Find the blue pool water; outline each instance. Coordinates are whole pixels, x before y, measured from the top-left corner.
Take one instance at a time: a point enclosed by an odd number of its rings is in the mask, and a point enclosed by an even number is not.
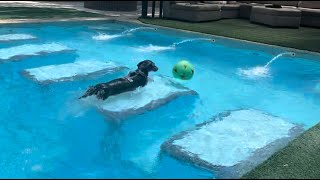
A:
[[[212,38],[214,37],[159,28],[155,29],[148,28],[130,31],[142,25],[119,22],[103,21],[93,21],[89,22],[74,22],[7,25],[0,28],[0,35],[11,34],[28,34],[37,38],[0,42],[0,59],[4,59],[0,65],[1,98],[0,103],[0,178],[38,178],[42,177],[57,178],[204,178],[214,178],[214,173],[174,159],[160,152],[160,145],[169,137],[202,122],[223,111],[242,108],[254,108],[288,120],[292,123],[302,124],[306,130],[319,122],[320,112],[320,55],[297,52],[295,56],[283,56],[270,64],[267,75],[253,74],[252,68],[263,66],[279,53],[293,51],[276,47],[260,45],[216,37],[214,43],[207,41],[193,41],[176,45],[172,49],[174,43],[197,38]],[[85,60],[112,61],[126,66],[133,70],[138,62],[145,59],[152,59],[160,69],[150,76],[159,75],[172,76],[171,71],[174,64],[183,59],[189,60],[195,66],[195,74],[192,80],[179,82],[198,93],[198,97],[184,96],[146,113],[132,116],[120,121],[111,120],[94,108],[81,105],[77,99],[89,86],[126,75],[128,70],[93,78],[48,84],[39,84],[25,77],[22,72],[26,69]],[[8,56],[7,48],[11,48],[13,54],[19,54],[15,47],[24,45],[21,51],[29,51],[29,45],[37,45],[54,43],[74,50],[34,56],[24,56],[14,61],[3,58]]]

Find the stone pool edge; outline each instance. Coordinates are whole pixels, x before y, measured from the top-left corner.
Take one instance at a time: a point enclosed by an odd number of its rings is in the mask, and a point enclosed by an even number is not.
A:
[[[203,35],[210,37],[218,37],[218,38],[231,40],[238,41],[251,44],[256,44],[256,45],[272,47],[277,48],[281,48],[290,51],[294,51],[299,52],[305,54],[310,54],[318,56],[320,56],[320,52],[311,51],[299,49],[289,47],[274,45],[251,41],[242,39],[238,39],[224,36],[216,35],[209,34],[200,32],[193,31],[182,29],[178,29],[170,27],[157,25],[153,24],[144,23],[138,20],[136,21],[132,21],[132,23],[134,23],[146,25],[150,26],[159,27],[165,29],[175,30],[184,32],[196,34]],[[121,20],[117,20],[115,21],[119,21]]]
[[[84,17],[86,18],[59,18],[41,19],[8,19],[0,20],[0,25],[13,24],[33,23],[40,23],[57,22],[67,22],[84,21],[108,20],[112,20],[114,19],[109,17],[95,18],[90,18]]]

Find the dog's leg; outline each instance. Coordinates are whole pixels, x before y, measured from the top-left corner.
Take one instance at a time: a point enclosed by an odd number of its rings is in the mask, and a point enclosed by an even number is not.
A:
[[[90,96],[94,94],[97,94],[98,88],[95,87],[97,86],[93,86],[89,87],[89,88],[84,95],[79,98],[79,99],[84,98],[88,96]]]
[[[109,96],[109,90],[105,88],[101,90],[100,90],[96,95],[98,99],[100,99],[104,100],[108,98]]]

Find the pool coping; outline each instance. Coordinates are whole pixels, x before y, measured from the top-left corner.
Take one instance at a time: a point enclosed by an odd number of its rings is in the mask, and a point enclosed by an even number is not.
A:
[[[203,35],[214,37],[219,37],[219,38],[231,40],[245,42],[245,43],[256,44],[261,46],[276,47],[288,50],[290,51],[291,50],[298,52],[300,52],[306,54],[311,54],[315,55],[320,56],[320,52],[311,51],[299,49],[289,47],[274,45],[257,42],[241,39],[234,38],[223,36],[210,34],[199,32],[182,29],[180,29],[164,26],[156,25],[152,24],[144,23],[138,20],[136,21],[140,22],[137,24],[141,24],[148,25],[158,27],[165,28],[173,30],[179,30],[179,31],[191,33]]]
[[[108,17],[104,17],[100,18],[101,17],[96,17],[90,18],[86,17],[84,18],[58,18],[40,19],[10,19],[0,20],[0,25],[11,24],[15,24],[32,23],[40,23],[57,22],[68,22],[83,21],[87,21],[104,20],[112,20],[112,19]]]
[[[106,17],[90,18],[87,17],[83,18],[61,18],[39,19],[16,19],[0,20],[0,25],[5,24],[12,24],[33,23],[38,23],[59,22],[67,22],[88,21],[112,21],[125,22],[153,27],[178,31],[200,35],[204,35],[210,37],[215,37],[219,38],[224,39],[246,43],[253,45],[265,46],[271,48],[280,48],[285,50],[298,52],[302,54],[306,54],[311,55],[320,56],[319,52],[312,51],[293,48],[289,47],[274,45],[257,42],[240,39],[223,36],[204,33],[187,30],[157,25],[145,23],[142,22],[137,19],[133,19],[117,17]]]

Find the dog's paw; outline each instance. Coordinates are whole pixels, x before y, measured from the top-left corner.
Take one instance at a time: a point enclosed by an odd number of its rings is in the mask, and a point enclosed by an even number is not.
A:
[[[98,99],[102,99],[102,100],[106,99],[105,96],[105,92],[106,94],[105,90],[101,90],[96,94],[98,95],[96,95]]]

